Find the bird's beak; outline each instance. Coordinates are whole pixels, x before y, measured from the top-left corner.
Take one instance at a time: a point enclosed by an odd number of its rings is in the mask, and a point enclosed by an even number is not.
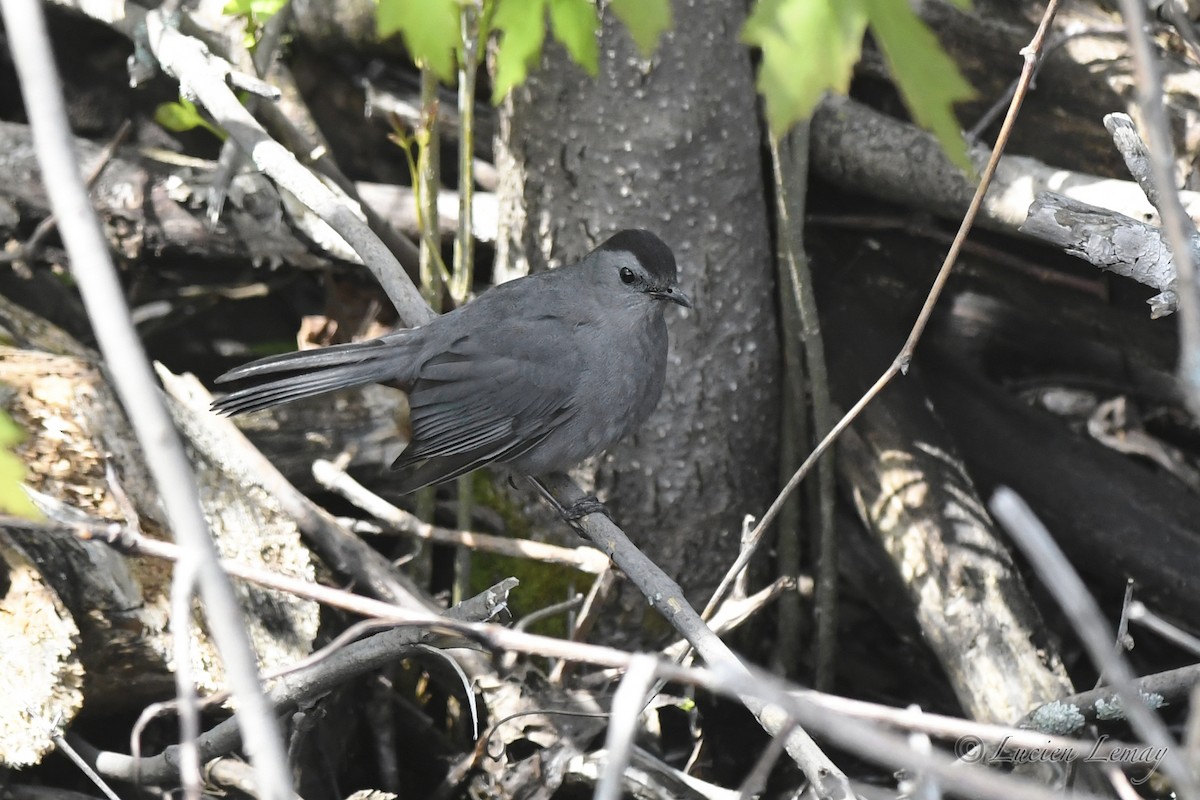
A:
[[[694,308],[692,301],[687,295],[677,288],[669,287],[663,290],[656,290],[649,293],[656,298],[675,303],[683,307],[690,309]]]

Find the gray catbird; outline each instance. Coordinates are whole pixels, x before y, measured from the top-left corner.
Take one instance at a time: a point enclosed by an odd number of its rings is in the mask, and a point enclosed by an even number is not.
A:
[[[399,491],[408,492],[461,475],[493,462],[526,476],[567,469],[614,444],[643,423],[657,403],[663,386],[668,346],[664,310],[668,301],[691,309],[691,300],[677,288],[677,268],[671,249],[656,236],[642,229],[618,232],[576,264],[519,278],[487,291],[477,299],[418,328],[396,331],[371,340],[264,358],[224,373],[217,382],[258,379],[258,385],[236,391],[214,402],[213,409],[232,414],[256,410],[331,391],[376,382],[396,384],[408,394],[411,414],[411,441],[392,467],[400,472]]]

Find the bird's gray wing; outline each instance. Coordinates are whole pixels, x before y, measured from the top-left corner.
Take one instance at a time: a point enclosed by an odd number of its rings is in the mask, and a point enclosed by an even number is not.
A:
[[[412,433],[411,442],[392,467],[402,473],[399,490],[405,492],[462,475],[488,463],[511,461],[532,449],[575,414],[575,389],[580,369],[578,354],[563,322],[549,315],[516,324],[510,320],[500,324],[504,331],[491,330],[461,335],[423,364],[409,393]],[[499,340],[509,344],[507,351],[496,348]]]

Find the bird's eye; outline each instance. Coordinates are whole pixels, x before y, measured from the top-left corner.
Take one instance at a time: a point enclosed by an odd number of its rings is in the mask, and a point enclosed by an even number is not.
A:
[[[636,279],[635,273],[629,267],[622,267],[619,272],[620,278],[624,284],[628,285],[634,283]]]

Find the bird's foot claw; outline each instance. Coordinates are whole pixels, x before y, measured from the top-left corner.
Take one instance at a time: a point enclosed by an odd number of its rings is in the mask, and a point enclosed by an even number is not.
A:
[[[576,522],[584,517],[594,513],[602,514],[612,520],[611,514],[605,505],[594,495],[586,495],[565,508],[561,508],[561,514],[564,520],[570,523]]]

